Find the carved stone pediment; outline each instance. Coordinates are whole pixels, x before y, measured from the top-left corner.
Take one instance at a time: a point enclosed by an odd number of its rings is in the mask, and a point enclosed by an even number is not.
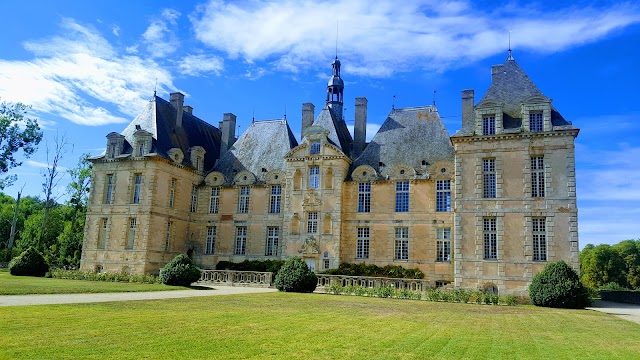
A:
[[[317,241],[314,236],[310,236],[305,239],[305,240],[299,251],[299,253],[300,253],[306,256],[311,255],[318,255],[320,251],[320,248]]]
[[[319,195],[316,190],[310,189],[312,190],[308,190],[303,201],[303,207],[309,207],[320,206],[322,202],[322,201]]]

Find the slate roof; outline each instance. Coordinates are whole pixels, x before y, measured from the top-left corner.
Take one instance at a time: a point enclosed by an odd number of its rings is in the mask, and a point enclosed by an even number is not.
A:
[[[286,167],[285,155],[298,144],[286,120],[285,119],[257,121],[252,123],[227,152],[223,153],[213,170],[223,173],[227,184],[231,184],[236,174],[243,170],[247,170],[254,174],[259,182],[263,181],[266,173],[262,171],[263,167],[268,171],[277,170],[284,171]]]
[[[450,141],[448,133],[434,105],[400,109],[396,109],[391,112],[376,134],[360,156],[354,161],[353,168],[365,164],[372,166],[379,173],[401,163],[411,166],[419,173],[422,168],[422,161],[432,164],[440,160],[454,161],[454,149]],[[385,164],[381,169],[380,163]]]
[[[319,126],[329,131],[328,139],[331,143],[339,148],[345,155],[349,156],[351,152],[351,147],[353,140],[345,122],[341,119],[337,120],[335,114],[331,111],[329,107],[325,106],[320,113],[313,124],[315,126]]]

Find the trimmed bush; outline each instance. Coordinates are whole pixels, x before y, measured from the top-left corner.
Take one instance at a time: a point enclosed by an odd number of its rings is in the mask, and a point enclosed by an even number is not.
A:
[[[159,279],[161,283],[174,286],[189,286],[190,284],[199,280],[201,276],[201,271],[186,254],[179,254],[166,265],[160,272]]]
[[[44,277],[49,270],[49,265],[42,254],[33,247],[30,247],[10,262],[9,267],[9,271],[11,275],[20,276],[27,276]]]
[[[416,268],[410,269],[403,268],[402,266],[392,265],[387,265],[382,267],[372,264],[358,263],[360,264],[341,263],[337,269],[330,269],[323,272],[325,274],[336,275],[359,276],[384,277],[393,278],[424,279],[424,273],[420,270]]]
[[[272,272],[273,278],[275,278],[283,265],[284,265],[285,261],[281,260],[274,260],[268,259],[266,260],[246,260],[239,263],[235,263],[227,261],[220,261],[216,266],[216,270],[224,270],[245,271],[268,272]]]
[[[72,270],[54,269],[49,272],[50,277],[60,279],[81,280],[94,281],[117,282],[142,283],[153,284],[159,282],[157,277],[150,275],[138,275],[122,273],[106,272],[98,272],[86,271]]]
[[[532,303],[537,306],[561,308],[583,308],[591,304],[588,291],[585,286],[581,283],[577,274],[572,268],[563,261],[559,261],[550,263],[540,272],[534,277],[529,288],[529,293]]]
[[[297,257],[293,257],[286,261],[278,273],[275,279],[274,285],[279,291],[288,292],[295,292],[310,293],[315,290],[317,283],[317,276],[312,272],[301,258]]]

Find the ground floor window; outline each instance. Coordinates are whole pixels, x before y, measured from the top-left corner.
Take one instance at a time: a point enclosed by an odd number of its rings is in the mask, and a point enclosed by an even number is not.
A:
[[[409,256],[408,230],[407,227],[400,227],[395,229],[395,260],[408,260]]]
[[[369,259],[369,249],[370,241],[369,234],[370,236],[370,231],[368,227],[358,227],[357,230],[356,254],[357,259]]]
[[[246,253],[247,230],[247,226],[238,226],[236,229],[236,235],[235,250],[234,254],[237,255],[245,255]]]

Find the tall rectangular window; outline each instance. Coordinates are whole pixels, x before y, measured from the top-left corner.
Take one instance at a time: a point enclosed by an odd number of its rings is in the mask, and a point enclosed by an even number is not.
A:
[[[496,178],[495,159],[483,159],[483,198],[496,198]]]
[[[408,230],[407,227],[399,227],[395,229],[395,260],[408,260],[409,256]]]
[[[165,242],[164,251],[169,251],[170,245],[171,234],[172,222],[168,220],[166,228]]]
[[[236,234],[235,249],[234,254],[237,255],[245,255],[246,253],[247,230],[247,226],[240,226],[236,227]]]
[[[280,213],[281,211],[281,203],[282,189],[281,185],[272,185],[271,188],[270,204],[269,211],[271,213]]]
[[[139,204],[140,202],[141,185],[142,181],[142,174],[134,174],[134,186],[133,197],[132,202],[135,204]]]
[[[97,247],[99,249],[105,249],[106,245],[107,232],[108,228],[108,220],[107,218],[103,218],[102,220],[101,218],[101,223],[99,237]]]
[[[546,228],[546,218],[532,218],[533,246],[533,261],[547,261],[547,251]]]
[[[209,203],[209,211],[207,211],[211,214],[215,214],[219,212],[220,192],[220,188],[218,187],[212,187],[211,189]]]
[[[279,235],[280,231],[279,232],[279,227],[267,227],[267,237],[265,251],[265,256],[278,256]]]
[[[173,178],[171,180],[169,196],[169,208],[173,208],[174,206],[175,193],[176,187],[177,179]]]
[[[107,176],[106,185],[105,198],[104,203],[107,204],[111,204],[113,200],[112,197],[113,197],[114,179],[114,175],[112,174],[108,174]]]
[[[311,166],[309,169],[309,188],[312,189],[318,189],[320,184],[320,171],[319,166]]]
[[[537,156],[535,157],[531,157],[531,179],[532,197],[545,197],[545,184],[544,161],[544,156]]]
[[[447,262],[451,261],[451,240],[450,242],[451,234],[451,228],[437,228],[437,262]]]
[[[357,230],[356,256],[357,259],[369,259],[370,239],[370,229],[367,227],[358,227]]]
[[[248,186],[243,186],[239,188],[241,189],[240,190],[238,208],[238,213],[244,214],[249,212],[250,191],[250,187]]]
[[[217,230],[215,226],[209,226],[206,228],[207,234],[206,232],[205,253],[207,255],[213,255],[215,252],[215,248],[216,234]]]
[[[370,212],[371,196],[371,183],[358,183],[358,212]]]
[[[198,190],[196,186],[194,185],[192,185],[191,197],[190,208],[190,212],[197,212],[197,206]]]
[[[138,151],[138,156],[142,157],[145,153],[145,144],[144,142],[140,142],[139,144]]]
[[[312,142],[311,145],[310,150],[310,154],[320,154],[320,142]]]
[[[492,116],[484,116],[482,119],[482,131],[483,135],[492,135],[496,133],[496,127],[495,116],[491,115]]]
[[[497,241],[496,222],[496,218],[483,218],[483,225],[484,247],[484,259],[493,260],[497,259]]]
[[[137,222],[136,218],[130,218],[129,221],[129,230],[128,234],[127,241],[126,249],[133,249],[135,240],[135,236],[137,224]]]
[[[317,233],[318,229],[318,212],[308,212],[307,215],[307,233],[312,234],[313,234]]]
[[[530,131],[533,132],[541,132],[544,130],[543,123],[543,116],[542,112],[531,112],[533,113],[529,113],[529,117]]]
[[[451,212],[451,180],[436,180],[436,212]]]
[[[396,201],[395,212],[409,212],[409,181],[400,181],[396,183]]]

